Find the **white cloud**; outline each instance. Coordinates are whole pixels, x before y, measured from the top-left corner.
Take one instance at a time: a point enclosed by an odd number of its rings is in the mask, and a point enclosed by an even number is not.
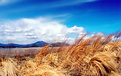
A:
[[[84,28],[82,27],[78,27],[76,26],[72,27],[68,27],[65,25],[60,23],[60,22],[52,20],[45,18],[42,17],[38,18],[32,18],[34,19],[26,18],[20,19],[15,21],[11,21],[4,23],[0,24],[0,41],[4,42],[7,41],[17,43],[23,44],[26,43],[30,43],[38,41],[44,41],[48,42],[51,41],[61,41],[65,40],[67,35],[70,34],[81,34],[85,33],[84,30]],[[67,38],[71,40],[73,39],[75,39],[71,37]]]
[[[77,27],[76,25],[73,27],[68,29],[68,33],[79,33],[83,31],[85,29],[82,27]]]

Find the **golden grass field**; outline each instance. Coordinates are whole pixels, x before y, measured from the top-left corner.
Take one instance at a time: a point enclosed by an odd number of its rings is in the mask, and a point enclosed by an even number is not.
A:
[[[25,56],[23,60],[19,56],[15,58],[12,57],[0,58],[0,76],[121,76],[121,42],[120,40],[112,41],[111,42],[112,38],[113,35],[109,35],[104,37],[96,35],[88,39],[84,40],[85,35],[79,39],[75,41],[76,42],[71,45],[67,46],[66,47],[64,43],[60,48],[51,47],[48,45],[42,48],[38,54],[33,57]]]

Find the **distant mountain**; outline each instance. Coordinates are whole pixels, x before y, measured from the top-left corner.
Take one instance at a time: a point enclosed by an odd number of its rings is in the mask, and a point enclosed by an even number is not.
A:
[[[12,48],[21,46],[22,45],[12,43],[6,44],[4,44],[0,43],[0,48]]]
[[[0,43],[0,48],[23,48],[36,47],[44,47],[44,46],[49,44],[49,43],[42,41],[37,41],[37,42],[29,44],[22,44],[24,45],[20,44],[13,44],[15,43],[4,44]],[[61,46],[65,43],[61,42],[57,42],[55,43],[51,43],[51,47],[56,47]],[[69,45],[67,43],[64,45]]]
[[[4,44],[0,43],[0,48],[18,48],[16,47],[21,48],[36,47],[43,47],[48,44],[49,43],[47,43],[43,41],[39,41],[31,44],[22,44],[24,45],[20,44],[13,44],[15,43]]]
[[[43,41],[39,41],[31,44],[24,45],[27,47],[45,47],[43,46],[47,45],[49,44]]]

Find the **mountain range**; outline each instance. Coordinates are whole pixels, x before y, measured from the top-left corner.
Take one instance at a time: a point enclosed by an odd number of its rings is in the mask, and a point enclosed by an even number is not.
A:
[[[12,43],[4,44],[0,43],[0,48],[23,48],[36,47],[44,47],[46,45],[50,44],[50,45],[55,47],[60,46],[64,43],[62,42],[54,43],[50,43],[52,44],[42,41],[37,41],[37,42],[29,44],[18,44]],[[64,44],[67,45],[69,44]]]

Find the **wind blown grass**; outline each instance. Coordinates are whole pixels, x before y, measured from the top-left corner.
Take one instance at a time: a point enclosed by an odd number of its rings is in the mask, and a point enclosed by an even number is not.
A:
[[[73,43],[72,45],[66,46],[65,47],[66,41],[61,47],[57,48],[53,47],[50,48],[50,45],[48,45],[44,47],[40,51],[35,57],[36,58],[29,58],[25,60],[14,59],[10,58],[6,59],[0,59],[0,75],[3,76],[121,76],[121,41],[119,40],[112,40],[113,37],[115,37],[115,35],[120,35],[121,33],[117,34],[112,34],[104,37],[104,36],[95,35],[92,37],[88,39],[84,39],[86,35],[84,35]]]

